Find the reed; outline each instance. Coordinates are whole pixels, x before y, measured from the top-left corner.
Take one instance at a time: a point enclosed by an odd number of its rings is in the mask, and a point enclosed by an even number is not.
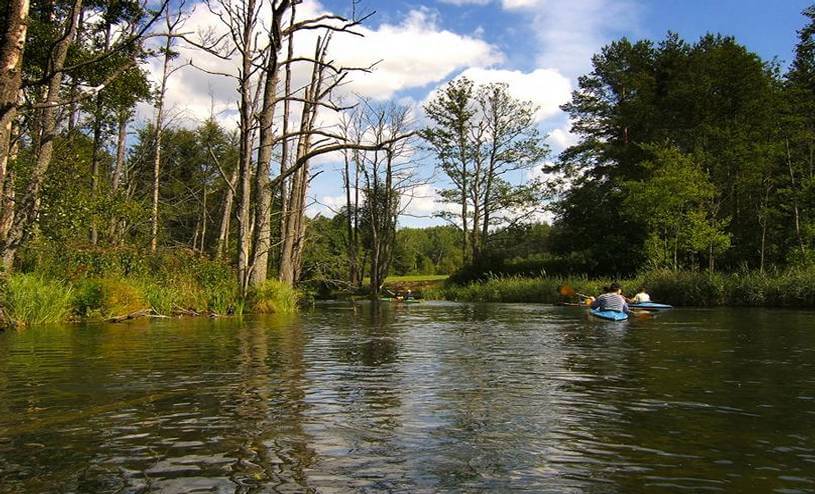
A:
[[[252,312],[259,313],[293,313],[297,311],[299,302],[301,295],[297,290],[286,284],[277,280],[268,280],[254,288],[250,294],[250,305]]]
[[[515,302],[554,303],[565,300],[559,289],[566,284],[575,292],[590,295],[602,293],[603,287],[615,281],[621,284],[626,295],[632,295],[639,286],[644,286],[651,295],[653,300],[678,306],[742,306],[787,307],[815,307],[815,267],[792,269],[775,273],[762,273],[751,271],[731,274],[664,270],[648,272],[634,278],[620,280],[604,279],[589,279],[585,277],[494,277],[482,282],[476,282],[462,285],[450,284],[441,289],[428,292],[425,297],[470,302]]]
[[[9,318],[17,324],[25,326],[61,322],[66,320],[70,314],[73,291],[72,287],[61,282],[53,280],[49,280],[34,274],[14,274],[7,278],[3,295],[3,304]]]

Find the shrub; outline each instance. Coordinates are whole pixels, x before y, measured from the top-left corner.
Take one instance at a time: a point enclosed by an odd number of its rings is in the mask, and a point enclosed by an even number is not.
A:
[[[66,320],[70,312],[70,305],[72,297],[72,288],[58,281],[48,280],[33,274],[16,274],[8,277],[4,294],[4,304],[9,318],[20,325],[31,325],[60,322]]]
[[[300,297],[300,293],[295,289],[283,282],[276,280],[267,280],[253,289],[250,295],[250,302],[252,311],[258,313],[291,313],[296,312]]]
[[[132,313],[147,308],[148,304],[141,287],[126,279],[112,278],[82,280],[78,285],[73,302],[75,312],[80,316],[87,317],[98,315],[104,318]]]
[[[243,304],[240,300],[239,294],[235,283],[232,279],[228,281],[223,281],[209,285],[204,287],[207,309],[215,313],[223,315],[230,314],[240,315],[243,310]]]

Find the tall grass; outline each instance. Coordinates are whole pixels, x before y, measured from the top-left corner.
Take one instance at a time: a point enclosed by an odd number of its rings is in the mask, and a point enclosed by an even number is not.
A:
[[[287,284],[277,280],[268,280],[253,289],[250,295],[250,306],[252,311],[256,313],[292,313],[297,311],[299,302],[301,295],[298,291]]]
[[[34,274],[15,274],[7,277],[3,300],[8,317],[16,323],[22,325],[31,325],[61,322],[67,319],[71,311],[73,288],[61,282],[46,279]]]
[[[623,280],[549,277],[531,278],[515,277],[493,278],[483,282],[464,285],[449,285],[440,290],[429,292],[424,296],[472,302],[526,302],[553,303],[564,300],[558,289],[567,284],[576,292],[588,295],[596,295],[602,292],[602,288],[614,281],[622,283],[626,295],[632,295],[639,286],[645,286],[653,300],[679,306],[723,306],[815,307],[815,267],[792,269],[777,273],[748,272],[731,274],[700,272],[679,272],[664,270],[649,272],[635,278]]]

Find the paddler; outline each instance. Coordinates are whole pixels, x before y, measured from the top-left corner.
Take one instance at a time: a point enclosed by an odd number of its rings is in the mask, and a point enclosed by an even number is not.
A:
[[[628,303],[635,304],[643,303],[651,301],[650,295],[645,291],[647,290],[643,287],[639,287],[634,297],[630,299],[627,299]]]
[[[605,289],[605,293],[601,295],[592,301],[591,306],[594,309],[598,309],[604,311],[612,311],[630,313],[630,311],[625,297],[621,294],[622,290],[618,283],[613,283]]]

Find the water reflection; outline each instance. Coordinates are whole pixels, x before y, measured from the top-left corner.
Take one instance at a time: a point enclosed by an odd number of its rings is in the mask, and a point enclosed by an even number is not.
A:
[[[216,321],[200,320],[42,328],[0,335],[0,492],[292,492],[407,491],[651,492],[655,490],[805,492],[815,488],[815,433],[809,425],[815,417],[815,313],[784,311],[677,311],[658,318],[619,324],[590,321],[581,311],[540,306],[427,304],[413,305],[326,305],[298,316]]]

